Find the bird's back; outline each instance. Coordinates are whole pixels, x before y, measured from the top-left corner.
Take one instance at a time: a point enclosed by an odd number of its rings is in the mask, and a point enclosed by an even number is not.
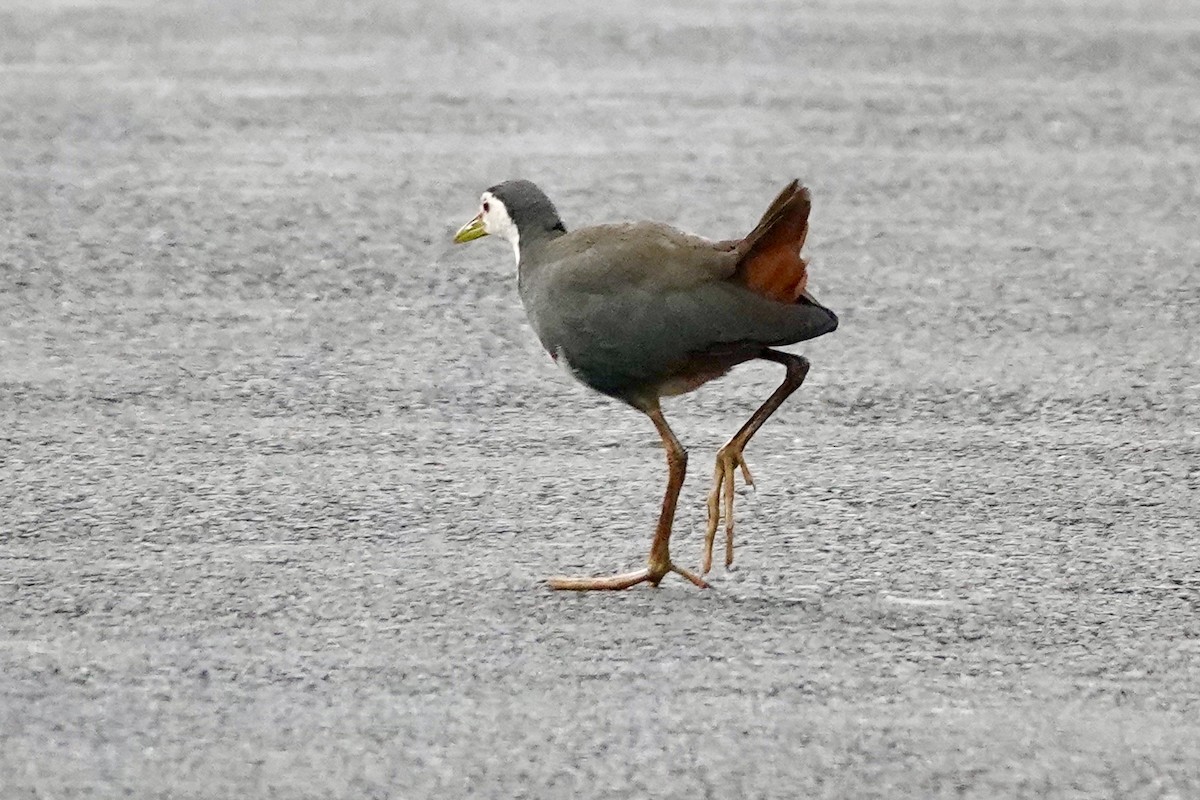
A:
[[[522,275],[531,270],[549,270],[548,279],[571,286],[576,291],[609,293],[631,287],[649,286],[663,291],[689,287],[711,281],[729,278],[736,271],[737,259],[735,252],[718,250],[714,242],[685,232],[664,223],[650,222],[630,222],[592,226],[569,232],[549,242],[536,264],[521,264]]]
[[[642,222],[588,227],[564,234],[531,251],[522,251],[520,270],[521,295],[534,328],[546,349],[584,382],[603,393],[621,397],[654,391],[685,373],[715,377],[737,363],[755,356],[765,346],[788,344],[821,335],[836,326],[836,317],[823,307],[807,302],[780,302],[745,284],[739,268],[745,255],[733,242],[717,243],[659,223]]]

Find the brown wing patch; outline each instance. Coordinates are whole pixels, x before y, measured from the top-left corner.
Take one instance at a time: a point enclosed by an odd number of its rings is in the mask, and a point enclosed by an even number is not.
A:
[[[734,279],[754,291],[778,302],[793,303],[806,288],[807,278],[806,262],[799,254],[806,238],[811,204],[809,191],[794,180],[780,194],[770,206],[757,226],[738,246],[740,255]]]

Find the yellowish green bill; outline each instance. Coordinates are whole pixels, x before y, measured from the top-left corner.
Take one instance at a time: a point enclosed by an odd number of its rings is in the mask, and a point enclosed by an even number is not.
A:
[[[453,239],[454,243],[462,243],[477,239],[487,235],[481,215],[477,216],[458,230]]]

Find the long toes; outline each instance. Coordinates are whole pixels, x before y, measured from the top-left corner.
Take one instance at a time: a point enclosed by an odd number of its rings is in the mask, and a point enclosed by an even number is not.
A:
[[[733,563],[734,500],[735,501],[736,475],[739,469],[747,486],[754,488],[753,477],[741,451],[723,450],[718,453],[714,473],[713,485],[707,499],[708,516],[704,546],[701,563],[701,574],[706,574],[711,570],[716,531],[723,517],[725,524],[725,562],[727,567]]]
[[[716,532],[719,522],[719,513],[717,501],[717,494],[715,490],[709,497],[708,508],[708,516],[700,568],[702,574],[706,574],[711,570],[712,560],[712,550],[714,545]]]
[[[714,473],[713,486],[707,498],[707,521],[705,537],[700,569],[702,574],[706,574],[711,570],[712,562],[712,552],[715,541],[716,532],[719,525],[721,492],[725,479],[725,471],[718,460]]]
[[[726,473],[726,479],[724,485],[724,506],[723,511],[725,519],[725,529],[727,537],[732,535],[734,525],[733,510],[735,491],[734,470],[733,472],[732,464]]]
[[[677,573],[695,585],[700,588],[711,588],[709,584],[699,575],[676,565],[672,564],[671,570]]]
[[[557,576],[548,579],[548,583],[552,589],[566,591],[624,590],[643,582],[652,580],[648,570],[643,569],[632,572],[618,574],[606,577],[573,577]]]
[[[739,451],[737,458],[738,464],[741,470],[744,481],[746,485],[752,488],[755,486],[753,478],[747,463],[741,453]]]

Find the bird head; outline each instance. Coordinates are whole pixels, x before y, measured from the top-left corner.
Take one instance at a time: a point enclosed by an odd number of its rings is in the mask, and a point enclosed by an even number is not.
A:
[[[470,221],[459,229],[454,238],[454,243],[463,243],[489,235],[497,235],[511,242],[516,242],[519,236],[517,228],[504,201],[495,195],[492,189],[482,193],[479,213]]]
[[[462,243],[489,235],[497,235],[511,243],[519,264],[521,238],[525,237],[529,241],[560,235],[565,229],[553,204],[540,189],[530,182],[523,180],[512,180],[493,186],[482,194],[479,213],[455,233],[454,242]]]

